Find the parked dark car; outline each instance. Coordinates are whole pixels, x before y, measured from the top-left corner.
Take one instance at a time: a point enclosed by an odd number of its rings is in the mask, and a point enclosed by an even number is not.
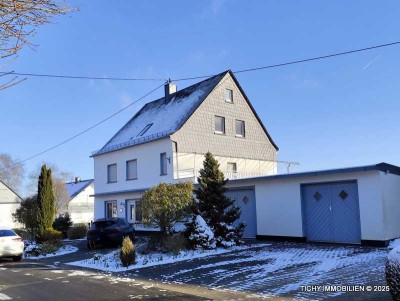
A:
[[[126,219],[120,218],[103,218],[97,220],[93,222],[87,234],[87,246],[90,251],[99,245],[118,245],[122,244],[123,238],[127,236],[131,238],[132,242],[135,238],[135,229],[133,225],[128,223]]]

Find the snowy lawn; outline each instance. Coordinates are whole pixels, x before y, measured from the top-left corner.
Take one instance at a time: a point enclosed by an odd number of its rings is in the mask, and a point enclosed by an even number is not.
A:
[[[70,245],[64,245],[59,248],[55,251],[46,254],[42,254],[36,255],[36,252],[31,252],[34,250],[39,248],[40,250],[40,245],[37,244],[33,242],[32,242],[25,248],[24,257],[26,259],[31,259],[35,260],[40,259],[64,255],[76,252],[78,251],[78,248]]]
[[[120,272],[147,267],[157,266],[172,263],[198,258],[227,253],[235,251],[239,251],[261,246],[267,246],[267,244],[257,244],[255,245],[238,246],[226,249],[222,248],[219,248],[211,250],[189,250],[181,251],[177,254],[163,253],[158,253],[142,254],[138,252],[136,254],[136,262],[127,268],[122,266],[119,256],[119,249],[106,254],[96,254],[91,258],[79,261],[67,263],[69,265],[89,268],[112,272]]]

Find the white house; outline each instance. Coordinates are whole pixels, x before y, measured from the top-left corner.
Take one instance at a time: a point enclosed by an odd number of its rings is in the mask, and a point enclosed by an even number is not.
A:
[[[227,71],[179,91],[172,83],[166,84],[164,97],[147,104],[99,150],[93,153],[94,162],[95,204],[94,218],[124,216],[131,222],[140,223],[141,215],[137,205],[143,192],[162,181],[171,183],[184,180],[195,181],[205,155],[208,150],[215,155],[226,177],[230,179],[228,195],[237,202],[242,211],[241,221],[247,222],[244,237],[346,243],[386,244],[388,240],[400,237],[400,223],[396,217],[400,215],[400,168],[386,163],[368,166],[303,173],[278,175],[276,154],[278,149],[232,72]]]
[[[12,214],[19,208],[22,201],[22,198],[15,192],[0,180],[0,228],[10,228],[10,229],[19,227],[19,225],[13,221]]]
[[[170,183],[185,180],[195,181],[204,159],[204,155],[209,151],[214,154],[227,178],[243,178],[276,174],[276,153],[278,149],[232,72],[227,71],[177,92],[175,85],[171,83],[165,84],[165,96],[145,105],[100,150],[93,153],[94,162],[95,204],[95,218],[117,216],[125,217],[131,222],[139,223],[141,218],[136,205],[145,190],[161,181]]]
[[[67,210],[74,224],[86,224],[90,222],[94,219],[94,200],[93,196],[94,192],[94,179],[82,180],[76,176],[75,181],[71,182],[65,184],[66,189],[70,197],[68,204]]]

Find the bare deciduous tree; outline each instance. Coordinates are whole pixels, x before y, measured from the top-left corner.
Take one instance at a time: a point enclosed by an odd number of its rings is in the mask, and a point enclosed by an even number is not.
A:
[[[53,191],[55,199],[56,214],[57,216],[66,212],[68,207],[68,205],[70,198],[69,194],[65,186],[65,183],[71,181],[72,177],[71,173],[61,170],[56,164],[50,163],[41,163],[40,165],[46,164],[46,166],[52,170],[52,175]],[[33,193],[37,193],[37,183],[40,172],[40,167],[39,167],[30,173],[29,178],[30,179],[29,190]]]
[[[24,176],[24,168],[23,164],[19,164],[17,160],[12,158],[9,154],[4,153],[0,155],[0,180],[6,184],[10,188],[18,192],[22,183]]]
[[[50,0],[0,0],[0,60],[14,56],[25,46],[35,48],[35,45],[31,43],[31,38],[36,34],[36,30],[42,25],[55,22],[53,17],[71,12],[72,10],[65,2]],[[0,90],[10,87],[24,80],[17,77],[13,77],[5,83],[0,85]],[[7,73],[3,72],[0,76],[12,75],[12,71]]]

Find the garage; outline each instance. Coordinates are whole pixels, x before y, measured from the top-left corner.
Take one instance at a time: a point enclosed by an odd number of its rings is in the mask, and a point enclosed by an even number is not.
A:
[[[346,243],[358,244],[361,243],[361,234],[358,193],[357,182],[353,181],[349,182],[329,183],[302,185],[302,196],[304,212],[305,228],[306,237],[308,241],[323,242]]]
[[[343,243],[380,246],[386,246],[390,240],[400,237],[400,175],[400,167],[385,163],[372,165],[295,173],[280,174],[260,177],[231,180],[227,183],[230,195],[234,197],[243,212],[242,219],[248,224],[245,236],[254,238],[254,230],[258,239],[309,242]],[[249,194],[245,201],[250,200],[247,206],[243,199]],[[241,193],[241,188],[245,190]],[[249,193],[254,190],[254,194]]]
[[[236,223],[236,225],[243,221],[246,225],[243,235],[244,238],[255,238],[257,233],[256,216],[256,205],[254,193],[254,189],[242,188],[244,189],[232,189],[227,191],[226,194],[229,198],[235,201],[237,206],[239,206],[241,210],[241,215],[240,219]]]

